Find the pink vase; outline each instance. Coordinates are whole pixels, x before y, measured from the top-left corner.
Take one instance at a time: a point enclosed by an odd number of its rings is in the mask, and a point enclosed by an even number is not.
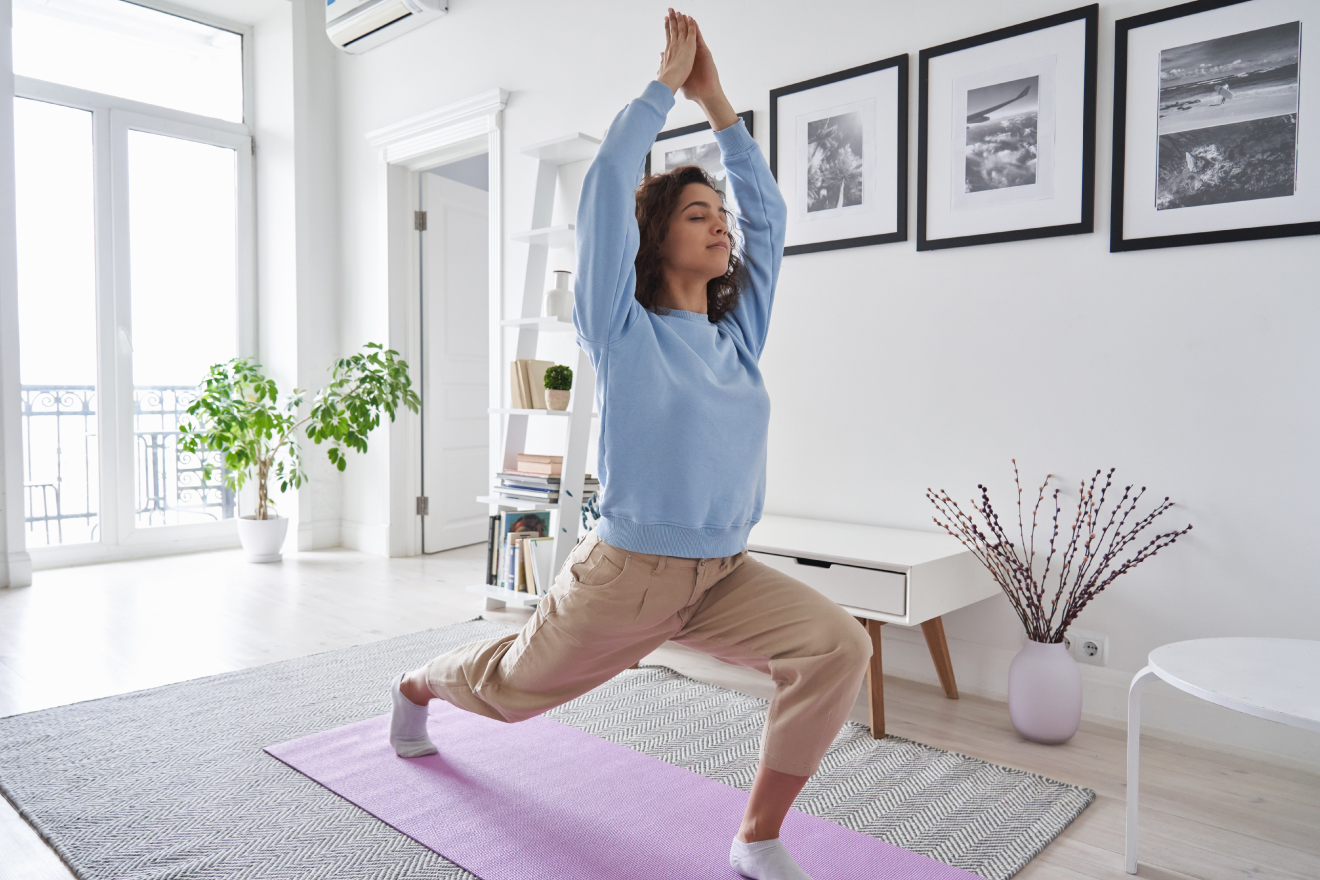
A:
[[[1011,722],[1018,733],[1028,740],[1046,744],[1066,743],[1076,732],[1080,723],[1082,704],[1082,680],[1078,666],[1063,643],[1049,644],[1029,640],[1009,665],[1008,698]]]

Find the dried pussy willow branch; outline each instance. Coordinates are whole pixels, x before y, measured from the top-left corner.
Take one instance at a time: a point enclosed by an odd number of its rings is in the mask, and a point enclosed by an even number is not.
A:
[[[1146,515],[1134,518],[1136,507],[1146,490],[1125,486],[1119,499],[1105,510],[1113,485],[1114,467],[1103,476],[1100,470],[1080,485],[1077,512],[1064,544],[1060,544],[1060,489],[1049,494],[1054,506],[1048,547],[1039,561],[1034,542],[1040,509],[1054,475],[1046,475],[1029,516],[1030,532],[1024,519],[1020,475],[1013,459],[1018,509],[1019,546],[1010,539],[989,499],[987,487],[977,484],[981,497],[970,502],[981,523],[962,509],[944,490],[925,493],[938,512],[933,521],[962,543],[999,583],[1033,642],[1057,643],[1087,603],[1119,577],[1191,531],[1192,527],[1157,534],[1133,552],[1137,537],[1173,506],[1167,496]],[[1059,564],[1053,575],[1058,586],[1046,600],[1055,560]]]

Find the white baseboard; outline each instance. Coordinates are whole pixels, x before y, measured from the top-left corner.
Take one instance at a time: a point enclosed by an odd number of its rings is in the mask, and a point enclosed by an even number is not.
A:
[[[31,586],[33,569],[31,557],[26,551],[16,551],[7,554],[5,583],[0,586],[11,587]]]
[[[178,540],[147,541],[117,545],[106,545],[95,543],[67,545],[49,548],[40,548],[32,552],[32,569],[38,571],[84,565],[91,565],[128,560],[239,548],[240,544],[236,529],[216,534],[193,534]]]
[[[326,519],[298,523],[297,538],[295,545],[297,550],[306,551],[323,549],[340,546],[342,542],[341,520],[336,519]]]
[[[1173,741],[1313,771],[1320,767],[1320,738],[1313,733],[1240,713],[1200,700],[1159,681],[1149,687],[1143,698],[1142,734]],[[951,638],[947,640],[960,692],[1006,702],[1008,668],[1016,652]],[[1083,664],[1083,715],[1089,720],[1126,730],[1128,689],[1134,672]],[[935,684],[939,681],[920,628],[888,625],[882,628],[882,661],[886,675]]]
[[[390,530],[388,525],[361,523],[343,519],[340,524],[341,543],[344,547],[379,556],[390,557]]]

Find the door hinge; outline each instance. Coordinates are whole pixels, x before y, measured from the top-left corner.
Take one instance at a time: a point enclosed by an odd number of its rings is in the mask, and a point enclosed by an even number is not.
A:
[[[416,231],[426,231],[427,227],[427,211],[414,211],[414,227]]]
[[[418,496],[416,499],[416,514],[419,516],[425,516],[429,515],[429,497],[425,496]]]

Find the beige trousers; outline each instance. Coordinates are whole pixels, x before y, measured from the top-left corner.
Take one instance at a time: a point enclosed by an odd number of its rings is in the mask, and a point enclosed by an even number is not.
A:
[[[793,775],[812,776],[855,703],[872,650],[869,637],[856,620],[816,590],[747,556],[746,552],[719,559],[692,559],[627,552],[601,541],[593,531],[573,550],[550,590],[520,633],[468,645],[434,659],[426,665],[426,681],[434,696],[466,710],[508,723],[524,720],[580,696],[629,667],[668,640],[694,648],[726,662],[767,672],[776,684],[759,755],[769,768]]]

